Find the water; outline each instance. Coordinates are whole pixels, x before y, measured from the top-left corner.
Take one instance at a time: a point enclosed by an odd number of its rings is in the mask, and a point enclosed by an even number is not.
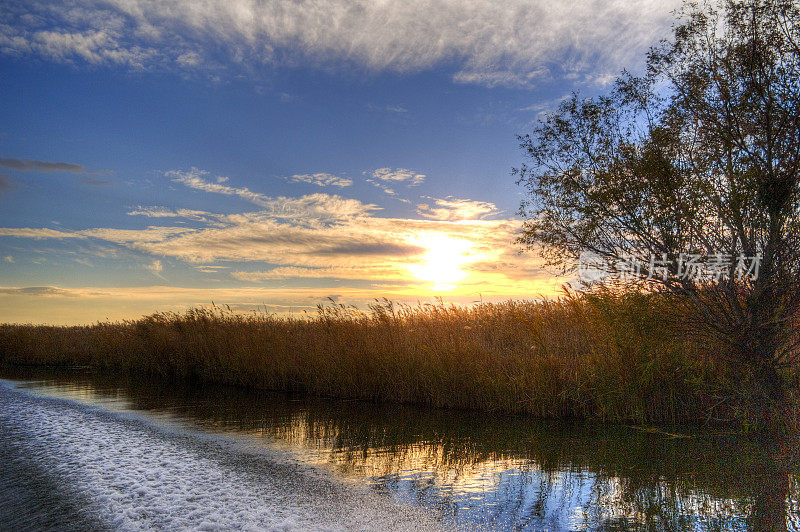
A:
[[[397,501],[422,507],[444,523],[467,529],[482,526],[490,529],[571,530],[599,529],[800,530],[800,467],[796,458],[797,446],[763,437],[738,435],[719,430],[675,428],[660,432],[615,425],[546,422],[487,413],[460,412],[303,397],[227,387],[103,376],[79,371],[57,373],[4,368],[0,378],[15,380],[32,393],[71,399],[114,411],[138,411],[158,422],[183,424],[207,432],[219,433],[280,450],[305,463],[330,470],[347,481],[368,485]]]

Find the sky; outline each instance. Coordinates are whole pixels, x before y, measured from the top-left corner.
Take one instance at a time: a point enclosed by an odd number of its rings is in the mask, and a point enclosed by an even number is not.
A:
[[[456,303],[555,296],[567,280],[513,243],[522,223],[516,213],[523,196],[510,171],[525,161],[517,138],[574,91],[590,96],[604,92],[622,69],[641,70],[647,49],[668,35],[676,1],[414,0],[401,1],[329,0],[80,0],[66,1],[4,0],[0,6],[0,322],[74,324],[130,319],[158,311],[179,312],[191,306],[228,305],[234,310],[298,314],[330,301],[362,308],[379,297],[412,304],[437,298]]]

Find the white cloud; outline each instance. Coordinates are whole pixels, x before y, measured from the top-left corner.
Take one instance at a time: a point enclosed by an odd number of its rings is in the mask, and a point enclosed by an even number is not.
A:
[[[134,69],[141,69],[159,54],[154,48],[136,45],[126,46],[118,42],[115,35],[102,29],[89,29],[85,31],[73,31],[58,29],[53,30],[31,31],[4,25],[0,28],[9,32],[0,32],[0,51],[17,55],[28,53],[36,54],[58,62],[71,62],[76,58],[91,64],[114,64],[125,65]]]
[[[188,171],[175,170],[166,172],[166,176],[170,177],[175,181],[183,184],[191,188],[208,192],[236,196],[256,204],[264,206],[273,199],[262,194],[253,192],[245,187],[237,188],[222,184],[228,178],[217,178],[215,183],[208,181],[206,177],[210,174],[208,171],[200,170],[195,167]]]
[[[165,207],[154,206],[150,207],[145,207],[139,206],[138,208],[126,213],[131,216],[142,216],[150,218],[183,218],[195,221],[208,222],[216,216],[206,211],[183,209],[172,210]]]
[[[403,168],[392,169],[387,167],[388,168],[378,168],[371,172],[372,177],[378,180],[386,182],[403,182],[410,186],[416,186],[425,182],[426,175]]]
[[[76,296],[72,291],[50,286],[35,286],[31,287],[0,287],[0,295],[11,296],[47,297],[51,296],[76,297]]]
[[[464,199],[457,199],[452,197],[448,197],[444,199],[432,198],[434,205],[426,204],[421,204],[417,205],[417,213],[427,218],[446,221],[465,220],[474,220],[481,219],[499,214],[497,208],[493,203],[487,202]]]
[[[408,112],[408,109],[398,105],[392,105],[380,106],[373,103],[368,103],[367,108],[374,111],[386,111],[392,113],[402,114]]]
[[[156,277],[165,281],[167,280],[161,273],[163,269],[162,261],[156,259],[151,262],[144,265],[144,268],[152,273]]]
[[[352,186],[353,182],[351,179],[341,177],[327,173],[316,173],[314,174],[296,174],[289,177],[288,180],[295,183],[307,183],[316,185],[321,187],[328,186],[345,187]]]
[[[201,56],[196,52],[192,51],[188,51],[179,55],[176,59],[177,63],[184,67],[191,67],[191,68],[199,66],[201,63]]]
[[[34,2],[30,0],[7,0],[10,6],[0,18],[0,52],[17,55],[36,54],[57,61],[81,60],[93,64],[124,64],[133,68],[176,65],[185,69],[212,68],[218,63],[239,64],[253,71],[260,65],[281,62],[288,64],[351,65],[371,71],[415,72],[446,64],[453,70],[454,81],[490,85],[521,85],[546,76],[552,65],[591,78],[618,71],[665,33],[671,19],[670,11],[679,5],[679,0],[629,0],[553,2],[542,0],[416,0],[385,2],[362,0],[301,0],[290,2],[279,0],[176,0],[169,2],[153,0],[75,0],[71,2]]]
[[[156,256],[170,256],[187,262],[208,264],[220,260],[250,262],[259,261],[273,264],[312,267],[356,265],[363,268],[371,265],[401,262],[422,251],[417,245],[407,242],[409,233],[384,224],[380,218],[355,219],[328,225],[307,224],[295,221],[283,222],[256,216],[242,216],[231,220],[231,224],[223,228],[210,228],[163,239],[159,241],[139,241],[130,243],[132,247]]]
[[[341,219],[364,215],[380,209],[377,205],[365,204],[355,199],[321,193],[309,194],[297,198],[279,197],[274,197],[255,192],[245,187],[234,187],[216,182],[212,182],[207,179],[209,172],[193,168],[189,171],[168,171],[166,175],[188,187],[207,192],[239,197],[263,208],[265,213],[277,218],[332,219]]]
[[[229,268],[228,266],[214,265],[210,265],[205,264],[201,265],[194,266],[196,270],[204,273],[218,273],[221,271]]]
[[[54,230],[47,228],[0,228],[0,236],[6,236],[24,238],[42,239],[53,238],[59,239],[66,238],[85,238],[85,236],[75,232]]]
[[[0,236],[22,238],[39,239],[83,239],[92,238],[120,244],[135,244],[162,241],[183,233],[189,233],[196,230],[180,227],[159,227],[151,226],[143,229],[94,228],[76,231],[60,231],[47,228],[0,228]]]
[[[192,232],[195,230],[182,227],[169,227],[151,226],[145,229],[93,228],[74,232],[73,234],[80,237],[85,237],[98,239],[119,244],[132,244],[156,242],[162,241],[178,235]]]

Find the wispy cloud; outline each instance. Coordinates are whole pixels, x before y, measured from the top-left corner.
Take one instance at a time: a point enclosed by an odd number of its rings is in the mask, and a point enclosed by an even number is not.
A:
[[[85,173],[86,171],[84,166],[77,164],[62,162],[51,162],[25,159],[7,158],[0,157],[0,166],[19,171],[56,172]]]
[[[203,273],[218,273],[227,269],[229,269],[229,266],[213,265],[208,265],[205,264],[201,265],[195,265],[195,269]]]
[[[207,192],[232,196],[237,196],[258,205],[265,206],[273,199],[265,195],[251,191],[245,187],[238,188],[221,184],[229,179],[226,177],[217,177],[216,182],[212,182],[207,179],[210,173],[207,171],[194,168],[188,171],[173,170],[166,172],[166,176],[170,177],[175,181],[183,184],[187,187]]]
[[[47,228],[0,228],[0,236],[5,236],[23,238],[42,239],[55,238],[53,239],[76,238],[85,238],[85,236],[75,232],[55,230]]]
[[[429,198],[433,200],[433,204],[424,203],[417,205],[417,213],[422,216],[432,219],[449,221],[460,220],[473,220],[482,219],[500,214],[494,203],[448,197],[444,199],[438,198]]]
[[[136,248],[156,256],[168,256],[192,263],[213,263],[219,260],[245,262],[265,262],[277,265],[288,265],[310,267],[337,265],[363,265],[393,263],[401,262],[422,252],[420,247],[384,228],[375,227],[377,218],[340,222],[329,226],[303,225],[276,221],[268,218],[260,219],[256,216],[243,217],[222,228],[209,228],[151,242],[139,241],[131,244]]]
[[[395,187],[402,184],[410,187],[420,185],[425,182],[426,175],[410,170],[403,168],[394,169],[386,167],[376,169],[370,172],[363,172],[368,176],[365,181],[382,190],[386,194],[402,202],[411,204],[411,201],[400,196]]]
[[[388,168],[379,168],[372,171],[370,175],[377,180],[387,182],[401,182],[411,186],[416,186],[425,182],[426,175],[408,169],[402,168],[393,169],[386,167]]]
[[[340,219],[363,215],[380,209],[377,205],[361,203],[359,200],[321,193],[305,195],[297,198],[279,197],[274,197],[255,192],[245,187],[235,187],[223,184],[218,179],[215,183],[208,179],[209,172],[193,168],[189,171],[168,171],[166,175],[188,187],[207,192],[239,197],[261,207],[272,216],[282,218]]]
[[[174,210],[158,206],[145,207],[140,206],[126,214],[130,216],[143,216],[149,218],[182,218],[195,221],[208,222],[216,216],[211,213],[204,211],[188,209],[180,209]]]
[[[368,103],[367,108],[374,111],[386,111],[392,113],[403,114],[408,112],[407,108],[397,105],[392,105],[380,106],[373,103]]]
[[[0,287],[0,295],[13,295],[36,296],[58,296],[77,297],[77,295],[67,290],[55,287],[47,286],[36,286],[32,287],[22,287],[18,288],[14,287]]]
[[[253,68],[264,64],[352,65],[372,71],[415,72],[444,65],[453,70],[454,81],[487,85],[524,85],[548,75],[550,65],[559,65],[589,77],[617,71],[632,57],[636,57],[669,26],[670,10],[680,5],[678,0],[611,1],[579,0],[572,2],[548,2],[544,0],[452,0],[384,2],[328,0],[287,2],[279,0],[227,0],[155,2],[151,0],[126,0],[54,2],[23,0],[7,0],[8,6],[0,17],[0,52],[17,55],[38,55],[55,61],[121,65],[134,69],[153,68],[208,69],[224,64]]]
[[[166,281],[167,279],[161,274],[163,267],[161,260],[156,259],[151,262],[144,265],[144,268],[158,278]]]
[[[55,230],[48,228],[0,228],[0,236],[37,239],[82,239],[93,238],[121,244],[136,242],[155,242],[182,233],[194,231],[192,229],[181,227],[157,227],[151,226],[144,229],[95,228],[76,231],[64,230]]]
[[[152,272],[160,272],[163,270],[163,266],[160,260],[154,260],[150,263],[145,265],[146,269]]]
[[[193,232],[193,229],[182,227],[173,227],[151,226],[144,229],[95,228],[73,232],[73,234],[79,237],[86,238],[93,238],[119,244],[142,244],[159,242],[179,235]]]
[[[353,182],[352,179],[342,177],[327,173],[317,173],[313,174],[296,174],[287,178],[290,182],[299,183],[307,183],[316,185],[321,187],[330,186],[334,186],[342,188],[352,186]]]

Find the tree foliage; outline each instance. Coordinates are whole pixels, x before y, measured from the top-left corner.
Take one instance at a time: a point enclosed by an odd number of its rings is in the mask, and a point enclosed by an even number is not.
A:
[[[645,270],[633,280],[639,285],[679,294],[700,311],[705,329],[727,340],[735,356],[752,366],[770,386],[777,381],[776,368],[793,363],[798,356],[797,319],[800,302],[800,10],[793,0],[730,0],[717,3],[685,3],[673,28],[672,37],[650,51],[642,76],[623,72],[607,95],[586,100],[575,93],[520,140],[527,161],[514,172],[529,195],[520,210],[525,220],[521,244],[541,251],[549,263],[569,269],[584,251],[595,253],[614,265],[631,256],[666,258],[663,275],[648,277]],[[727,258],[728,269],[722,275],[701,279],[681,275],[679,258],[699,255]],[[734,270],[740,256],[761,256],[758,275],[737,279]]]

